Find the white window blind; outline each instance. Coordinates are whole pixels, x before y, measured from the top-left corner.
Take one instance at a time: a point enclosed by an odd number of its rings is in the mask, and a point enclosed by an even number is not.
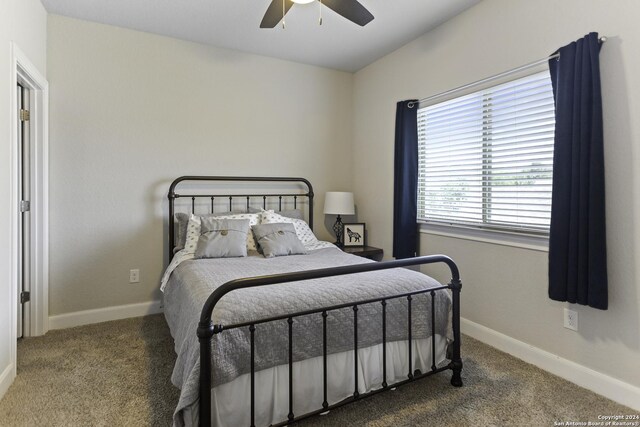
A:
[[[423,221],[537,234],[549,233],[555,115],[552,88],[548,72],[542,72],[447,101],[418,109],[419,164],[418,193],[418,219]]]

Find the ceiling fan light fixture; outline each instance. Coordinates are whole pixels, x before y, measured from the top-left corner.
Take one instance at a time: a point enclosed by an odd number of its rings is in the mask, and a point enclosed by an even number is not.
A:
[[[320,16],[319,22],[322,24],[322,10],[324,6],[348,20],[362,27],[366,25],[374,19],[374,16],[361,4],[359,0],[271,0],[269,5],[260,24],[260,28],[275,28],[281,21],[284,27],[284,18],[290,8],[297,4],[309,5],[317,1],[319,6]]]

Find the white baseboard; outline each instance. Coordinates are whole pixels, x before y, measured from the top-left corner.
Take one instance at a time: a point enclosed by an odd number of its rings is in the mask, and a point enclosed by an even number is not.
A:
[[[109,307],[97,309],[68,313],[49,317],[49,329],[61,329],[85,325],[148,315],[162,312],[162,308],[161,301],[152,301],[150,302],[140,303]]]
[[[0,399],[3,397],[13,382],[15,375],[14,365],[11,362],[0,375]]]
[[[548,352],[466,319],[461,318],[461,332],[489,345],[578,385],[621,404],[625,405],[635,410],[640,410],[640,388],[624,382]]]

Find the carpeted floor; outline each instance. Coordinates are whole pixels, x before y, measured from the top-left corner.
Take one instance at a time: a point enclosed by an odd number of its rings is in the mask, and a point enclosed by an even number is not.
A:
[[[178,391],[169,381],[175,357],[172,340],[162,314],[50,332],[46,336],[21,340],[18,345],[18,377],[0,403],[0,426],[162,426],[171,424],[172,414],[178,398]],[[633,410],[617,404],[467,337],[463,337],[464,387],[457,390],[449,385],[450,373],[443,373],[336,410],[325,416],[313,418],[299,423],[300,427],[321,426],[485,426],[528,425],[553,426],[555,422],[598,422],[598,415],[635,414]]]

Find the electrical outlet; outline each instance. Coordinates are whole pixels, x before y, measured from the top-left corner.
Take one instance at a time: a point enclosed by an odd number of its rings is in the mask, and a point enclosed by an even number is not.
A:
[[[575,311],[568,308],[564,308],[564,327],[572,330],[577,331],[578,329],[578,313]]]
[[[140,270],[138,269],[132,269],[131,268],[130,273],[129,283],[139,283],[140,281]]]

